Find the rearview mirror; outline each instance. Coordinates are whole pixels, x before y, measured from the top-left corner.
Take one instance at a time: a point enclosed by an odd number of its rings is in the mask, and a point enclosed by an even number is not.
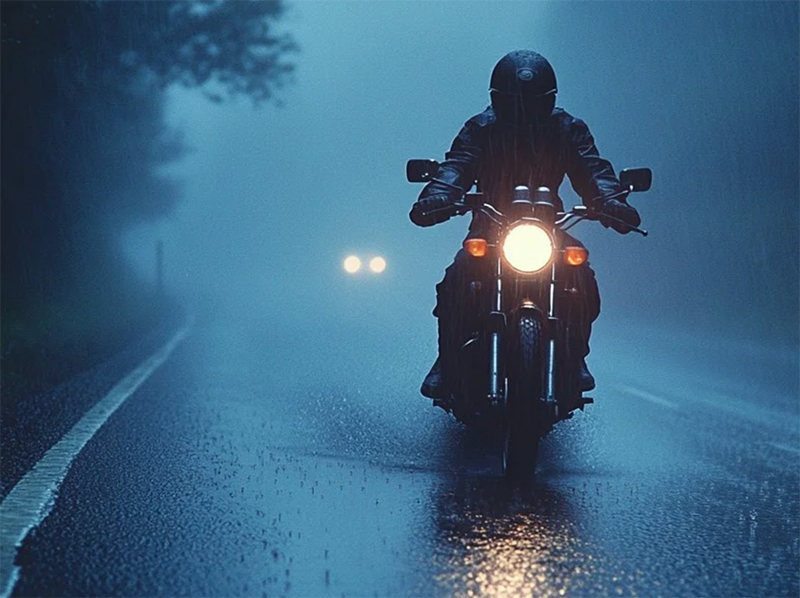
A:
[[[412,159],[407,162],[406,169],[406,176],[408,181],[413,183],[430,181],[438,170],[439,165],[438,161],[431,159]]]
[[[626,187],[635,192],[642,192],[650,189],[652,181],[652,171],[648,168],[632,168],[630,169],[623,169],[620,173],[620,182]]]

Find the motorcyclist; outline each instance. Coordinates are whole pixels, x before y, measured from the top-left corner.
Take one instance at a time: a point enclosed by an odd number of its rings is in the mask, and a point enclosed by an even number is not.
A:
[[[567,174],[573,188],[587,207],[601,212],[600,222],[622,234],[641,224],[638,212],[626,202],[626,191],[619,181],[610,162],[600,157],[593,138],[586,124],[555,105],[557,89],[555,73],[548,61],[538,53],[528,50],[518,50],[505,55],[493,69],[490,82],[490,105],[481,113],[469,119],[456,137],[433,179],[425,186],[410,213],[411,222],[424,227],[443,222],[462,211],[459,202],[476,181],[495,206],[502,211],[517,185],[526,185],[532,190],[544,185],[556,192]],[[449,396],[442,364],[454,354],[453,343],[463,322],[459,310],[466,284],[475,279],[474,264],[462,249],[437,286],[437,303],[433,313],[439,321],[439,356],[422,384],[421,393],[429,398],[446,400]],[[579,328],[581,338],[574,341],[584,357],[581,367],[579,385],[582,392],[594,388],[595,382],[586,365],[592,323],[600,313],[600,298],[594,273],[587,263],[578,267],[579,285],[585,304]],[[479,218],[473,218],[469,235],[480,236],[485,223]],[[561,200],[557,199],[557,210],[563,211]],[[570,244],[581,244],[569,236]]]

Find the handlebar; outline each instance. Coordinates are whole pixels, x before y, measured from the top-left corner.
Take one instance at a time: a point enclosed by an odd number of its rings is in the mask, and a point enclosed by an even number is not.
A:
[[[564,232],[582,220],[589,220],[600,221],[601,217],[606,220],[611,220],[627,226],[632,232],[636,232],[645,237],[649,235],[647,231],[633,226],[620,219],[612,217],[597,210],[593,210],[585,206],[574,206],[570,212],[560,213],[562,217],[556,224],[566,223],[570,218],[575,217],[576,221],[562,228]]]
[[[645,237],[649,235],[647,231],[630,225],[623,220],[602,214],[599,210],[594,210],[582,205],[577,205],[567,212],[561,212],[557,213],[558,218],[555,224],[565,232],[581,221],[585,220],[600,221],[601,217],[606,221],[611,220],[626,226],[633,232],[638,233]],[[483,193],[466,193],[463,201],[454,202],[460,216],[472,211],[478,211],[482,213],[498,225],[502,225],[501,220],[506,216],[489,203],[483,203]],[[568,222],[574,218],[574,222]]]

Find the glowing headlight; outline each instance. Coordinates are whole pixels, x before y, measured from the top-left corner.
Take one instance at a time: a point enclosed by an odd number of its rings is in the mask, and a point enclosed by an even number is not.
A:
[[[503,253],[505,258],[513,268],[519,271],[530,273],[538,271],[545,267],[552,258],[553,250],[551,238],[543,228],[534,224],[519,224],[508,232],[503,243]]]
[[[343,265],[345,271],[351,274],[358,272],[361,267],[361,260],[357,256],[351,255],[344,260]]]
[[[387,264],[385,259],[379,256],[371,259],[369,263],[369,266],[372,272],[376,273],[382,273],[386,268]]]

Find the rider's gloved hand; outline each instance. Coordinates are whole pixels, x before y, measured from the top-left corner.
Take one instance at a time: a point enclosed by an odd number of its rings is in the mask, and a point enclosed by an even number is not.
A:
[[[625,234],[631,231],[631,227],[638,227],[641,223],[641,219],[636,209],[624,202],[614,199],[608,199],[602,205],[600,212],[600,221],[606,228],[610,227],[621,234]]]
[[[410,213],[410,218],[414,224],[424,227],[429,226],[443,222],[460,212],[459,208],[454,199],[446,195],[433,195],[419,200],[414,204]]]

